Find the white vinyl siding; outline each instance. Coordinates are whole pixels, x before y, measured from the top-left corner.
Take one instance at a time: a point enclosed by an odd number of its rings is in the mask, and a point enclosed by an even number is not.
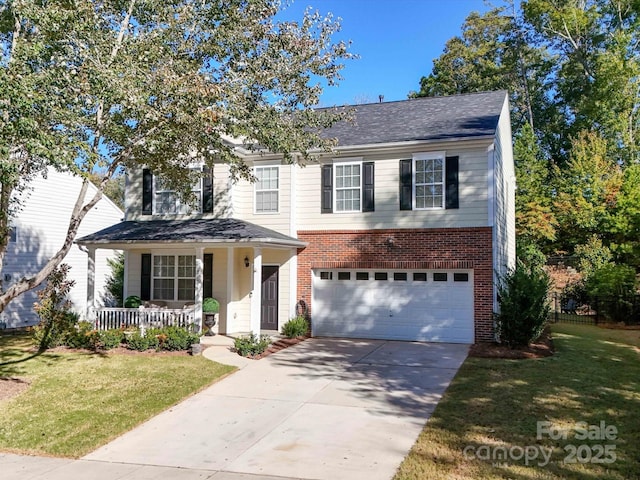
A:
[[[269,166],[267,167],[255,167],[254,173],[256,178],[255,189],[255,213],[278,213],[279,207],[279,166]]]
[[[459,209],[399,210],[399,160],[413,157],[413,152],[401,152],[363,155],[362,162],[375,161],[375,212],[334,215],[321,214],[321,164],[309,164],[303,168],[297,167],[296,176],[297,180],[296,223],[298,231],[339,229],[360,230],[392,228],[428,228],[481,227],[488,226],[487,161],[487,148],[491,142],[484,141],[465,148],[446,145],[446,156],[459,156]],[[433,145],[433,151],[444,151],[443,145]],[[421,146],[419,151],[424,151],[425,147]]]
[[[35,274],[61,247],[66,236],[69,219],[83,180],[70,174],[48,169],[47,178],[36,177],[24,193],[24,204],[21,210],[12,221],[15,231],[15,239],[8,244],[1,276],[2,286],[5,290],[20,278]],[[87,253],[74,244],[61,262],[72,266],[68,277],[76,281],[69,294],[74,310],[84,319],[86,312],[87,290]],[[0,323],[8,328],[24,327],[36,324],[39,320],[33,309],[33,304],[37,299],[37,290],[32,290],[22,295],[11,302],[0,315]],[[81,237],[118,223],[122,218],[123,212],[104,196],[87,214],[80,226],[77,237]],[[105,293],[105,283],[111,272],[106,259],[114,258],[116,251],[109,249],[97,249],[95,253],[95,296],[97,304],[102,304]],[[90,183],[86,198],[92,198],[96,190]]]

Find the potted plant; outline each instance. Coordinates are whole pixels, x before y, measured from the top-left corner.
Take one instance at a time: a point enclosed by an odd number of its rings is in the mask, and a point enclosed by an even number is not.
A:
[[[204,319],[204,324],[208,329],[204,335],[211,336],[215,335],[212,329],[216,324],[216,318],[218,314],[219,310],[219,302],[213,298],[209,297],[204,299],[202,308]]]

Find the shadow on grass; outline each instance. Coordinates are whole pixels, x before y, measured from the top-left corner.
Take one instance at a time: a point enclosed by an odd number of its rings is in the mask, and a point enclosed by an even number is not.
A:
[[[470,476],[460,478],[510,478],[525,480],[545,478],[616,479],[640,478],[640,429],[640,366],[637,349],[603,339],[607,334],[595,326],[554,327],[555,356],[536,360],[509,360],[470,358],[464,364],[436,410],[421,438],[400,471],[408,472],[419,463],[427,464],[436,472],[431,478],[444,478],[452,472],[469,470]],[[476,453],[481,446],[493,454],[501,447],[519,452],[529,446],[551,452],[550,462],[540,466],[540,457],[526,464],[524,460],[510,457],[505,461],[462,456],[466,446]],[[585,422],[588,428],[601,428],[601,422],[618,430],[614,438],[604,438],[602,431],[594,431],[594,438],[581,438],[578,422]],[[615,457],[598,457],[599,445],[612,445]],[[581,448],[582,456],[572,463],[571,450]],[[565,433],[560,437],[551,434],[543,426]],[[410,477],[398,473],[397,480]]]

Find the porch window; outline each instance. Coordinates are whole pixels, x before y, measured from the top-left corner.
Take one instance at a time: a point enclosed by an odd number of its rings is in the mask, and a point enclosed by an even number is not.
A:
[[[270,166],[268,167],[255,167],[255,174],[256,179],[255,188],[255,209],[256,213],[277,213],[279,201],[279,166]]]
[[[153,300],[195,300],[195,289],[196,263],[195,256],[191,255],[155,255],[153,258]]]

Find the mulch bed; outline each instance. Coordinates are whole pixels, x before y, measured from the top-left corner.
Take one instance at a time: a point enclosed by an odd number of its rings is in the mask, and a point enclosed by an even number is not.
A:
[[[549,328],[547,327],[537,341],[525,347],[511,348],[503,344],[493,343],[479,343],[472,345],[469,352],[469,356],[475,357],[490,358],[520,359],[527,359],[548,357],[553,355],[555,351]]]
[[[72,353],[100,355],[126,355],[149,356],[189,356],[190,354],[189,350],[183,351],[164,351],[166,350],[158,351],[152,349],[145,351],[132,350],[122,346],[107,350],[101,350],[79,349],[62,346],[48,349],[44,352],[49,353]],[[31,351],[36,352],[35,348]]]

